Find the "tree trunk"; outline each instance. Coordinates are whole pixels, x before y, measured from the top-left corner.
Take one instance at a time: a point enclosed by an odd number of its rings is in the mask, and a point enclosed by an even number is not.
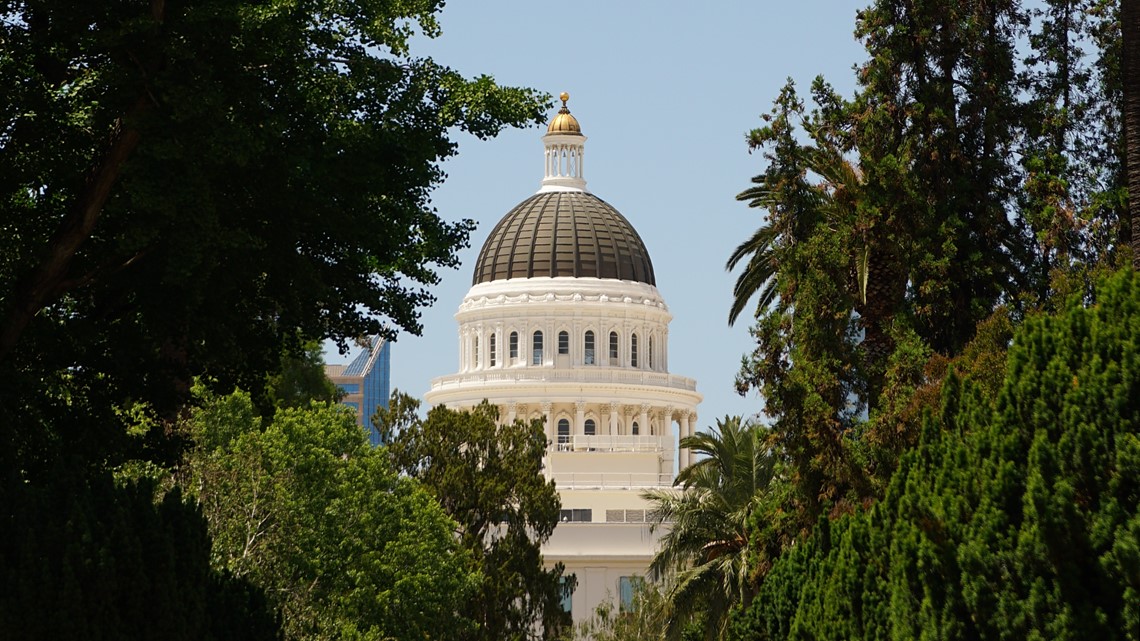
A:
[[[1140,177],[1140,5],[1140,0],[1121,0],[1120,17],[1123,52],[1122,71],[1124,106],[1124,117],[1128,198],[1127,216],[1131,227],[1132,262],[1134,269],[1140,270]]]

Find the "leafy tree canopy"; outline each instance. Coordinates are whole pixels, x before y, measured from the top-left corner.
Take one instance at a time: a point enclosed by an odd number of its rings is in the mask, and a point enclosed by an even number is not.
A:
[[[419,482],[396,474],[384,449],[373,448],[351,412],[340,406],[315,403],[307,408],[282,409],[270,420],[260,419],[247,393],[212,399],[188,420],[196,444],[180,473],[183,485],[193,489],[211,528],[214,565],[263,588],[281,615],[289,639],[459,639],[475,625],[456,605],[470,600],[482,578],[454,536],[455,524]]]
[[[284,350],[296,353],[305,340],[419,331],[418,308],[432,301],[427,288],[438,280],[434,269],[455,265],[455,251],[466,244],[471,221],[445,222],[428,205],[428,192],[444,178],[439,163],[457,150],[449,131],[491,137],[503,127],[539,122],[546,98],[530,90],[501,87],[485,76],[470,79],[410,52],[409,39],[415,33],[437,36],[441,1],[315,0],[258,2],[0,1],[0,123],[0,377],[6,390],[0,402],[0,458],[31,468],[60,447],[91,462],[136,456],[124,441],[122,411],[140,400],[166,420],[186,401],[193,376],[203,375],[220,389],[260,389]]]

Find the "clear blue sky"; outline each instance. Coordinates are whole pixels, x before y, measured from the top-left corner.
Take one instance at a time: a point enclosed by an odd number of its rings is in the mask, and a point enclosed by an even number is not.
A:
[[[701,428],[728,414],[752,415],[762,409],[762,399],[738,397],[732,386],[742,355],[752,347],[746,317],[731,329],[726,322],[734,276],[723,270],[728,254],[761,223],[761,213],[733,199],[762,168],[762,158],[748,153],[743,135],[756,126],[789,76],[803,89],[820,73],[848,96],[854,88],[852,66],[865,57],[853,34],[855,10],[867,3],[847,0],[799,0],[792,2],[671,2],[625,1],[535,2],[486,0],[450,2],[440,16],[443,34],[435,40],[417,39],[412,50],[468,75],[489,74],[502,84],[534,87],[556,96],[561,90],[571,93],[569,105],[587,137],[585,174],[590,191],[612,204],[636,227],[650,251],[660,291],[675,317],[670,326],[670,371],[696,379],[704,400],[699,409]],[[435,305],[423,312],[423,337],[402,334],[392,348],[392,386],[421,399],[433,377],[454,373],[458,367],[457,325],[453,315],[471,283],[471,268],[488,233],[507,211],[537,190],[542,176],[542,130],[510,130],[487,142],[461,135],[458,155],[443,164],[448,178],[434,196],[434,205],[445,219],[473,218],[478,224],[458,270],[444,270]],[[329,362],[343,362],[348,358],[332,353]]]

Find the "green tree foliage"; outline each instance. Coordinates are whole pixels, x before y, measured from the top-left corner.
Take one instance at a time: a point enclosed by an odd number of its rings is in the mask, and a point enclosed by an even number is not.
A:
[[[1033,315],[1018,329],[1010,346],[1003,381],[995,394],[986,382],[986,370],[950,375],[942,386],[941,411],[928,413],[920,446],[903,457],[883,500],[872,507],[834,520],[823,519],[810,537],[794,545],[768,572],[751,606],[735,617],[732,636],[736,639],[1140,639],[1140,391],[1140,346],[1135,339],[1140,326],[1140,276],[1127,270],[1101,283],[1092,302],[1074,296],[1053,315]]]
[[[772,420],[772,445],[792,462],[793,505],[807,527],[830,506],[843,510],[880,494],[901,453],[918,441],[917,421],[899,420],[910,405],[906,394],[935,383],[945,361],[957,357],[1001,305],[1015,318],[1032,308],[1049,308],[1052,295],[1092,281],[1086,274],[1117,260],[1123,209],[1119,50],[1114,3],[1089,0],[1050,0],[1030,7],[1014,1],[989,2],[876,0],[858,14],[855,34],[864,42],[869,58],[857,70],[858,89],[850,99],[839,95],[821,78],[812,83],[807,106],[790,80],[747,143],[767,161],[764,169],[738,197],[766,213],[762,226],[730,256],[729,269],[741,268],[730,313],[732,321],[756,298],[755,350],[745,357],[737,383],[739,392],[758,391]]]
[[[156,502],[153,482],[115,484],[109,474],[84,477],[65,469],[57,469],[54,484],[30,484],[8,474],[0,486],[0,638],[36,640],[78,639],[105,640],[278,640],[280,626],[260,589],[226,571],[210,569],[210,544],[205,521],[197,508],[183,501],[177,488]]]
[[[764,446],[759,426],[742,422],[738,416],[718,420],[716,431],[702,432],[681,439],[680,447],[689,449],[698,457],[697,462],[680,471],[675,482],[677,490],[650,490],[642,495],[653,504],[654,523],[651,528],[665,530],[650,566],[650,576],[665,584],[666,631],[671,638],[678,638],[688,622],[701,612],[708,637],[720,637],[732,606],[750,602],[754,591],[749,569],[749,553],[754,513],[762,501],[775,472],[776,458]]]
[[[322,344],[317,341],[308,341],[300,353],[295,355],[287,353],[283,355],[279,370],[271,374],[267,383],[267,399],[275,408],[306,407],[312,402],[334,402],[340,400],[341,392],[325,374]]]
[[[539,549],[557,526],[561,504],[553,481],[547,481],[541,471],[547,443],[541,421],[500,424],[497,408],[485,402],[469,411],[458,411],[439,406],[430,410],[424,420],[417,415],[418,401],[395,392],[387,409],[379,409],[376,419],[398,469],[425,485],[458,524],[457,535],[461,546],[471,554],[475,568],[484,578],[473,596],[456,604],[462,614],[478,623],[477,628],[459,637],[467,640],[490,641],[554,638],[569,631],[570,617],[560,606],[564,590],[574,590],[573,576],[564,576],[562,564],[546,569]]]
[[[319,404],[279,410],[270,422],[260,419],[247,393],[212,399],[189,420],[196,445],[181,473],[186,487],[194,488],[213,535],[213,557],[215,565],[264,589],[281,614],[288,639],[397,639],[460,638],[474,625],[456,607],[469,599],[481,582],[468,554],[453,538],[455,525],[423,486],[393,471],[386,451],[372,447],[351,412],[340,406]]]
[[[259,400],[268,379],[311,340],[419,329],[417,309],[430,302],[437,268],[455,265],[455,252],[466,245],[471,222],[443,222],[429,205],[429,192],[444,177],[439,163],[456,152],[454,131],[490,137],[503,127],[540,121],[544,98],[530,90],[499,87],[488,76],[468,79],[408,50],[412,33],[438,36],[439,0],[399,2],[319,0],[244,2],[166,1],[0,0],[0,181],[0,476],[5,482],[4,591],[5,605],[5,617],[26,616],[50,638],[230,638],[206,628],[216,617],[199,596],[223,597],[232,588],[202,589],[208,568],[194,518],[176,519],[166,504],[147,522],[140,501],[104,488],[104,477],[127,461],[177,462],[185,447],[173,428],[199,375],[219,390],[252,389]],[[174,569],[185,578],[184,613],[167,587]],[[283,405],[298,402],[285,373],[274,389]],[[379,610],[359,597],[328,611],[356,608],[373,616]],[[257,638],[236,619],[219,625],[236,637]],[[136,590],[153,594],[154,607],[138,607]]]
[[[408,50],[413,32],[436,37],[441,0],[403,2],[316,0],[247,2],[0,1],[0,83],[9,88],[0,99],[0,225],[4,229],[0,262],[0,416],[0,462],[40,461],[57,447],[90,461],[135,456],[124,441],[121,408],[142,399],[162,418],[172,418],[188,397],[191,378],[203,374],[219,388],[260,390],[284,351],[298,353],[304,340],[419,330],[418,308],[430,302],[437,266],[453,266],[473,223],[441,221],[429,204],[429,191],[444,178],[439,163],[457,151],[449,131],[491,136],[505,126],[539,122],[545,98],[529,90],[499,87],[486,75],[470,80]]]

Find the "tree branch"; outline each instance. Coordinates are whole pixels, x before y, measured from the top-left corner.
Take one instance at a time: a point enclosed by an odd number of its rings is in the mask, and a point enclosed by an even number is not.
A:
[[[18,281],[12,293],[0,331],[0,361],[5,360],[11,353],[25,329],[38,312],[65,292],[66,275],[79,248],[90,237],[120,175],[123,165],[136,149],[140,140],[140,133],[135,125],[136,119],[156,104],[145,89],[126,114],[115,121],[106,151],[94,166],[75,205],[62,221],[45,250],[43,260]],[[151,17],[158,26],[164,21],[165,0],[152,0],[150,4]],[[144,83],[159,69],[162,60],[156,59],[149,68],[143,71]]]

